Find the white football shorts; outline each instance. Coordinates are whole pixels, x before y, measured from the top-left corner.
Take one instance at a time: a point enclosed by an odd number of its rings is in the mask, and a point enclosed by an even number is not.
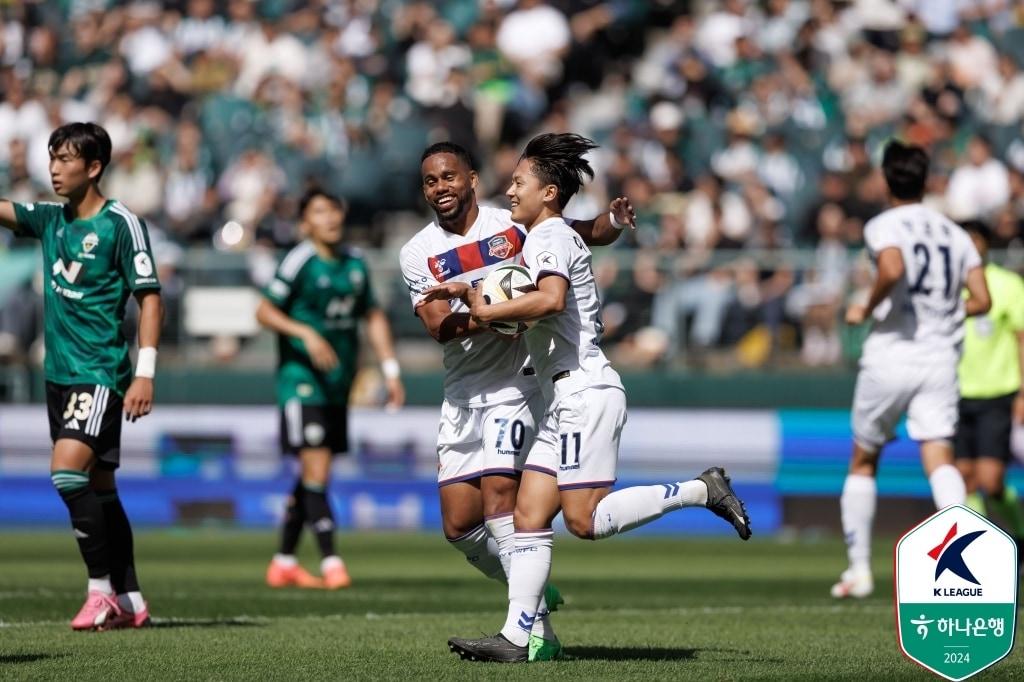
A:
[[[521,472],[528,453],[533,446],[544,409],[544,396],[538,391],[522,402],[505,403],[482,407],[461,407],[443,402],[437,444],[439,461],[438,484],[442,486],[494,474],[516,474]]]
[[[592,387],[562,398],[545,416],[534,446],[528,456],[525,468],[555,476],[560,490],[609,487],[616,482],[618,453],[622,430],[627,421],[625,391],[615,387]]]
[[[852,428],[855,441],[867,450],[876,451],[895,437],[895,429],[902,414],[907,413],[907,430],[911,439],[920,442],[953,438],[958,422],[959,389],[955,363],[936,365],[918,364],[863,366],[858,373],[853,401]]]

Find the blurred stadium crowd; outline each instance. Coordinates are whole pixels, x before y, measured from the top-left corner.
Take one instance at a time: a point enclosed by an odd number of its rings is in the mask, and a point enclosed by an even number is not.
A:
[[[391,253],[430,217],[419,195],[419,154],[427,143],[449,138],[473,150],[482,176],[481,200],[499,203],[524,139],[542,130],[582,132],[603,144],[594,159],[599,178],[570,204],[569,215],[593,216],[614,196],[628,194],[638,211],[638,228],[597,261],[613,360],[622,365],[706,364],[726,347],[734,360],[754,366],[788,357],[808,365],[831,365],[856,356],[855,346],[838,323],[839,307],[866,282],[864,262],[855,259],[864,223],[885,206],[884,182],[873,163],[883,142],[895,134],[928,147],[934,159],[927,201],[959,220],[983,220],[994,231],[993,247],[1019,253],[1024,217],[1024,0],[610,0],[438,0],[195,0],[123,2],[104,0],[0,0],[0,195],[19,201],[50,197],[46,143],[51,128],[70,120],[96,120],[110,131],[116,155],[103,187],[148,221],[172,310],[198,246],[224,256],[245,254],[247,277],[266,277],[269,253],[294,243],[295,199],[314,181],[348,200],[350,241]],[[0,312],[3,351],[29,347],[37,331],[25,321],[31,297],[13,297]],[[385,267],[378,282],[392,296],[399,336],[423,338],[417,322],[407,314],[399,278]]]

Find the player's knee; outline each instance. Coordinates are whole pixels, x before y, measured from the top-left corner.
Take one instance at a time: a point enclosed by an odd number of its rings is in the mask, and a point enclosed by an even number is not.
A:
[[[478,518],[474,519],[451,517],[446,517],[442,519],[442,526],[445,537],[450,541],[454,541],[463,537],[481,525],[482,520]]]
[[[514,511],[516,504],[516,495],[518,488],[517,481],[509,479],[502,479],[503,483],[495,486],[489,486],[483,498],[484,515],[489,517],[508,513]]]
[[[563,517],[566,528],[575,536],[582,539],[593,539],[593,519],[592,515],[582,514],[572,514],[566,515],[563,509]]]

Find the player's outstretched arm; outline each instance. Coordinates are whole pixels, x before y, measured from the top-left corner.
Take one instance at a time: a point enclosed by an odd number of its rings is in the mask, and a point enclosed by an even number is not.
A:
[[[257,321],[264,327],[277,333],[298,339],[303,343],[315,368],[324,372],[333,370],[338,364],[338,359],[334,350],[328,342],[313,328],[297,321],[290,317],[267,299],[262,299],[256,311]]]
[[[527,322],[542,319],[562,312],[565,307],[569,282],[562,276],[552,275],[541,278],[537,285],[537,290],[526,293],[514,299],[494,304],[486,304],[480,291],[474,288],[469,297],[472,317],[478,323],[484,325],[494,322]]]
[[[13,203],[7,200],[0,200],[0,226],[13,230],[17,228],[17,221]]]
[[[158,290],[142,290],[135,294],[140,309],[138,329],[138,342],[139,350],[135,377],[125,395],[123,403],[126,420],[133,422],[151,412],[153,401],[153,382],[155,374],[156,358],[164,312],[161,296]]]
[[[889,294],[895,285],[904,277],[905,267],[900,249],[896,247],[889,247],[882,250],[879,254],[877,262],[877,274],[868,301],[866,305],[851,305],[848,309],[846,315],[846,322],[851,325],[862,324],[872,312]]]
[[[403,405],[405,398],[405,390],[400,378],[400,368],[394,352],[393,339],[387,317],[380,308],[374,308],[367,313],[366,322],[367,337],[380,363],[388,394],[387,407],[397,409]]]
[[[580,221],[574,221],[571,226],[581,237],[585,243],[591,246],[603,246],[611,244],[617,240],[627,226],[631,229],[636,229],[636,218],[635,211],[627,197],[618,197],[609,203],[609,211],[598,216],[592,220]]]

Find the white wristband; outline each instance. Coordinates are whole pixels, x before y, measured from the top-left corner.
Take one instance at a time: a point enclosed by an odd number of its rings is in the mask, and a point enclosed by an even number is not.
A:
[[[155,375],[156,362],[157,356],[157,349],[154,347],[143,347],[138,350],[136,371],[134,376],[152,379]]]
[[[400,375],[400,366],[396,358],[387,358],[381,362],[381,369],[383,376],[387,379],[397,379]]]
[[[626,225],[618,222],[615,217],[613,211],[609,211],[609,217],[610,223],[612,227],[618,230],[625,229]]]

